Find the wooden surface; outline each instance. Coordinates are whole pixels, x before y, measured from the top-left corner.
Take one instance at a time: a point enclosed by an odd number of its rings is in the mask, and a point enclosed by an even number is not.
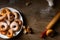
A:
[[[22,18],[26,19],[23,21],[25,21],[25,25],[30,26],[32,29],[34,33],[35,34],[22,34],[22,33],[18,35],[19,36],[12,38],[14,39],[9,39],[12,40],[60,40],[60,21],[58,21],[54,27],[54,29],[57,33],[57,35],[55,35],[55,36],[51,38],[52,37],[46,37],[46,39],[44,39],[40,38],[41,32],[43,32],[45,29],[47,25],[52,19],[56,14],[57,11],[60,10],[60,4],[59,0],[56,0],[56,3],[54,4],[57,4],[54,8],[49,11],[40,12],[42,11],[40,10],[50,9],[48,6],[47,2],[45,1],[47,0],[32,0],[32,4],[30,6],[26,7],[25,5],[25,1],[21,0],[22,1],[19,0],[15,3],[11,4],[7,2],[6,2],[2,4],[0,4],[0,9],[2,7],[6,7],[7,6],[12,7],[19,10],[22,10],[24,17]],[[5,40],[1,38],[0,38],[0,40]],[[60,19],[59,18],[59,20],[60,20]]]

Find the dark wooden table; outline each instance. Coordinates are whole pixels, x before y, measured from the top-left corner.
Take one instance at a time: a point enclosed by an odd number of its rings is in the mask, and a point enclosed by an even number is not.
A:
[[[42,39],[42,38],[40,38],[41,32],[44,31],[47,24],[51,21],[52,18],[55,16],[57,11],[60,10],[60,3],[59,0],[55,4],[58,4],[54,8],[49,11],[43,13],[41,13],[41,10],[43,10],[43,9],[45,10],[46,9],[48,8],[49,10],[48,5],[47,3],[46,0],[32,0],[32,4],[31,5],[27,7],[25,5],[24,3],[25,1],[22,0],[20,1],[20,0],[13,4],[10,4],[8,2],[4,2],[4,3],[0,4],[0,8],[8,6],[8,7],[12,7],[18,10],[22,10],[24,17],[25,20],[24,21],[25,21],[25,24],[27,24],[27,26],[31,27],[33,29],[34,34],[19,34],[17,37],[14,37],[13,39],[10,39],[10,40],[60,40],[60,21],[57,22],[57,24],[54,27],[55,27],[55,31],[58,33],[57,35],[51,38],[51,37],[46,37],[46,39]],[[4,40],[4,39],[0,38],[0,40]],[[46,13],[44,14],[44,13]],[[59,19],[60,20],[60,19]]]

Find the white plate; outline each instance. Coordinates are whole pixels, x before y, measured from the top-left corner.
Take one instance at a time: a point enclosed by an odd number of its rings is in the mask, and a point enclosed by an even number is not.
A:
[[[11,11],[13,12],[17,12],[20,16],[20,18],[19,18],[22,22],[23,23],[23,19],[21,15],[18,10],[15,9],[10,7],[5,7],[7,8]],[[21,31],[23,26],[23,24],[22,25],[19,31],[15,32],[15,35],[14,33],[13,37],[18,35]],[[0,34],[0,37],[4,39],[8,39],[10,38],[4,35]],[[1,12],[2,7],[0,10]]]

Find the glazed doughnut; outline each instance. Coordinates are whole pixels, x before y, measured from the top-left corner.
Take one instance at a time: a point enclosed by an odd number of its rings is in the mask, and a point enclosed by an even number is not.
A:
[[[10,28],[7,33],[7,37],[12,38],[13,36],[13,32]]]
[[[0,22],[0,31],[6,31],[8,29],[8,25],[4,22]]]
[[[12,22],[10,26],[10,29],[14,30],[12,31],[16,31],[20,28],[19,27],[18,23],[14,22]]]
[[[8,20],[13,21],[13,20],[18,18],[18,14],[15,12],[10,12],[12,13],[8,14]]]
[[[22,21],[18,19],[16,19],[15,22],[16,22],[20,25],[22,25]]]

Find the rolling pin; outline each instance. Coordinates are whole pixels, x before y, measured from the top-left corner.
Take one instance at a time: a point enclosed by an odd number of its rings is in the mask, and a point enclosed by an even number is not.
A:
[[[47,33],[47,35],[52,32],[54,31],[51,29],[53,26],[57,21],[60,17],[60,12],[58,13],[57,14],[51,21],[47,26],[45,31],[44,31],[40,37],[43,38]],[[51,30],[51,31],[50,32],[50,30]]]
[[[57,21],[60,17],[60,13],[58,13],[51,21],[47,26],[46,29],[51,29],[53,26]]]

